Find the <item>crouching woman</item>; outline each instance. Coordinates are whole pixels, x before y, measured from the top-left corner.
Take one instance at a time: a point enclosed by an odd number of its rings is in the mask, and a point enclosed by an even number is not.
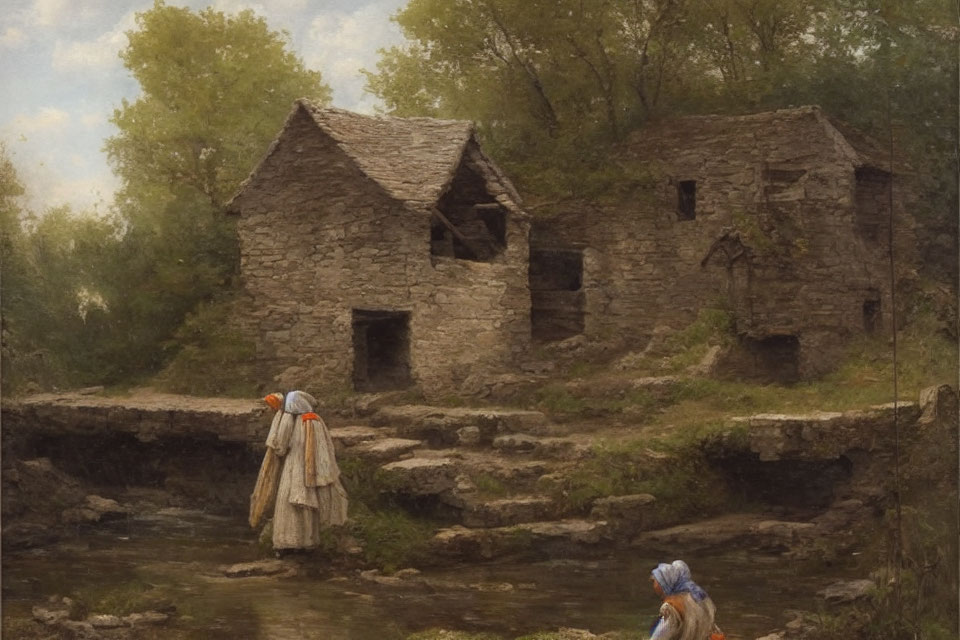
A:
[[[715,605],[705,591],[692,580],[689,568],[681,559],[668,564],[662,563],[650,573],[655,592],[663,599],[658,618],[651,631],[651,640],[724,640],[725,636],[714,623]]]

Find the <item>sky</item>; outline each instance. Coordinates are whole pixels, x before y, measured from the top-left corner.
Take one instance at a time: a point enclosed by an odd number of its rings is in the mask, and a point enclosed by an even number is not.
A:
[[[78,211],[107,211],[118,183],[102,150],[104,139],[117,132],[108,119],[124,98],[134,101],[140,90],[117,56],[127,43],[125,32],[135,28],[135,13],[149,9],[154,0],[3,0],[0,16],[0,86],[4,90],[0,106],[0,136],[26,189],[25,206],[37,212],[66,203]],[[400,43],[404,39],[390,18],[407,0],[167,0],[167,5],[199,9],[209,6],[230,14],[248,8],[266,19],[271,29],[289,31],[291,49],[312,69],[319,70],[333,91],[333,105],[369,114],[377,105],[375,97],[364,92],[365,80],[359,69],[375,69],[378,49]]]

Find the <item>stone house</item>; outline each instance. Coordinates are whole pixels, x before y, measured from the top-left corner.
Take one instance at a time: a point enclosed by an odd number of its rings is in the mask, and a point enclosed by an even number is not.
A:
[[[337,109],[323,109],[299,99],[271,147],[227,207],[237,217],[242,291],[232,322],[255,340],[257,376],[265,386],[310,385],[314,388],[352,387],[362,391],[402,388],[415,383],[430,394],[458,387],[468,376],[507,369],[530,347],[528,268],[529,220],[512,185],[482,152],[470,123],[422,118],[369,117]]]
[[[554,340],[580,333],[591,339],[642,347],[659,327],[678,329],[689,325],[705,305],[731,310],[740,345],[729,354],[727,368],[754,378],[787,381],[816,376],[834,366],[843,342],[852,335],[878,331],[890,324],[887,220],[890,174],[886,156],[869,141],[826,117],[816,106],[749,115],[684,117],[649,126],[625,141],[617,161],[648,183],[634,199],[612,205],[577,203],[535,220],[531,236],[530,273],[532,328],[535,339]],[[910,229],[897,227],[898,256],[909,261],[914,249]],[[895,215],[909,227],[903,181],[895,181]]]
[[[370,117],[317,106],[298,100],[277,139],[228,207],[237,217],[243,290],[233,321],[256,341],[258,380],[267,386],[351,387],[363,391],[418,386],[431,396],[455,390],[470,376],[483,377],[517,367],[534,344],[577,336],[623,348],[642,348],[658,330],[686,328],[704,307],[720,307],[732,313],[739,342],[723,365],[736,375],[789,382],[829,371],[849,336],[884,330],[890,322],[887,221],[890,174],[886,156],[869,141],[811,107],[739,116],[684,117],[652,124],[626,140],[613,160],[643,180],[633,197],[614,204],[571,202],[531,222],[514,188],[479,148],[471,123],[420,118]],[[898,167],[894,201],[898,257],[909,262],[915,249],[906,211],[911,198]]]

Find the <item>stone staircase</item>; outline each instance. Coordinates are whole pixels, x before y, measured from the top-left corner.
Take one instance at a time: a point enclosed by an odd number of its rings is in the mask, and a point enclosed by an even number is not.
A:
[[[589,446],[567,436],[541,412],[502,408],[444,408],[421,405],[382,406],[366,419],[369,425],[352,425],[330,429],[340,459],[352,457],[377,466],[378,481],[386,490],[409,500],[431,499],[449,509],[458,523],[435,532],[431,546],[439,556],[485,559],[533,548],[546,553],[561,553],[574,547],[578,553],[587,553],[608,539],[608,523],[597,510],[590,519],[569,511],[550,494],[551,482],[591,455]]]

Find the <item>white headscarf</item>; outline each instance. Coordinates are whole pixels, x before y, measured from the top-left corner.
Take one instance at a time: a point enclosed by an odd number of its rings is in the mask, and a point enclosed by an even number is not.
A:
[[[314,411],[317,402],[315,398],[308,393],[298,390],[287,393],[284,405],[284,411],[293,414],[298,415]]]

